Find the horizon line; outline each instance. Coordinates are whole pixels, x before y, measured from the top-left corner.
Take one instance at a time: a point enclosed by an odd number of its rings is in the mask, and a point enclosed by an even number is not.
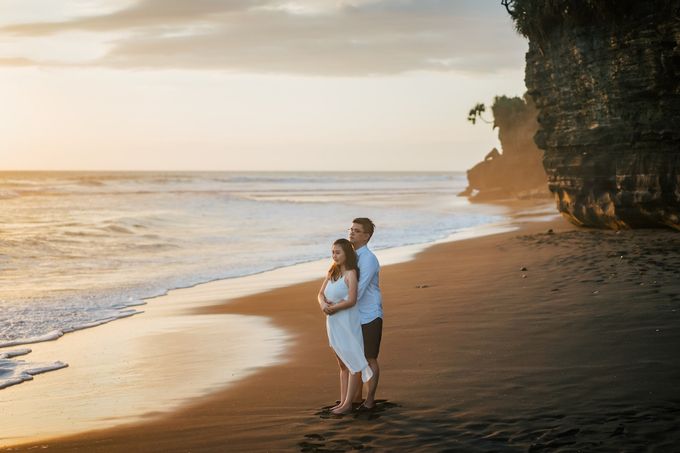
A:
[[[143,169],[130,170],[120,169],[41,169],[0,169],[0,174],[5,173],[226,173],[224,172],[233,173],[456,173],[465,172],[468,170],[370,170],[372,169],[364,170],[183,170],[155,169],[151,170]]]

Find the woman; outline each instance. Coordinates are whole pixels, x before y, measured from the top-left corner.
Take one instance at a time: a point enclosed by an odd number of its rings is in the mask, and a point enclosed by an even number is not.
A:
[[[350,413],[352,409],[352,399],[361,384],[356,377],[356,373],[361,372],[362,381],[366,382],[372,378],[372,371],[364,355],[363,340],[359,316],[356,305],[357,299],[358,273],[357,256],[350,242],[346,239],[338,239],[333,243],[332,250],[333,263],[330,268],[318,294],[318,302],[327,316],[326,320],[329,343],[335,352],[340,370],[340,402],[331,409],[331,413],[338,415]]]

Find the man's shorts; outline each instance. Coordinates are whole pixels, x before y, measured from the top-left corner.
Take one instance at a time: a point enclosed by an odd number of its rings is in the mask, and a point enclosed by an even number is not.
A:
[[[377,359],[379,352],[382,334],[382,326],[383,322],[382,318],[378,317],[367,324],[362,324],[362,329],[364,345],[364,354],[367,359]]]

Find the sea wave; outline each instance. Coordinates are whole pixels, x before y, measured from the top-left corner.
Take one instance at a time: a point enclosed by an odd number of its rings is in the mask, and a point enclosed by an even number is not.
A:
[[[20,193],[16,191],[10,190],[1,190],[0,188],[0,199],[9,199],[16,198],[20,197]]]
[[[0,179],[1,191],[48,193],[56,196],[7,199],[0,214],[2,254],[0,260],[0,349],[56,339],[64,334],[140,313],[129,308],[171,290],[219,279],[245,276],[324,257],[332,240],[344,235],[348,220],[361,215],[375,218],[378,228],[372,244],[375,249],[439,240],[457,229],[494,222],[494,216],[467,206],[453,208],[462,175],[436,174],[401,175],[385,174],[272,174],[214,173],[158,174],[134,173],[107,174],[47,173]]]
[[[22,338],[9,341],[0,342],[0,349],[11,347],[44,342],[57,340],[65,334],[98,326],[120,319],[143,313],[143,312],[130,307],[146,304],[139,300],[137,303],[128,305],[120,306],[120,311],[115,315],[97,319],[81,324],[76,324],[46,333],[26,338]]]
[[[105,231],[122,234],[134,234],[134,232],[127,228],[123,226],[114,224],[110,224],[100,228],[101,229]]]

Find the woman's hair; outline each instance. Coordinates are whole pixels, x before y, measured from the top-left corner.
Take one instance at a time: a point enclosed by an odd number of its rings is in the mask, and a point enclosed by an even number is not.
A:
[[[339,245],[344,252],[346,259],[344,263],[346,270],[356,270],[358,280],[359,276],[358,259],[354,249],[350,241],[346,239],[342,238],[336,240],[332,246]],[[329,278],[335,281],[341,276],[342,272],[339,266],[334,261],[328,271]]]

